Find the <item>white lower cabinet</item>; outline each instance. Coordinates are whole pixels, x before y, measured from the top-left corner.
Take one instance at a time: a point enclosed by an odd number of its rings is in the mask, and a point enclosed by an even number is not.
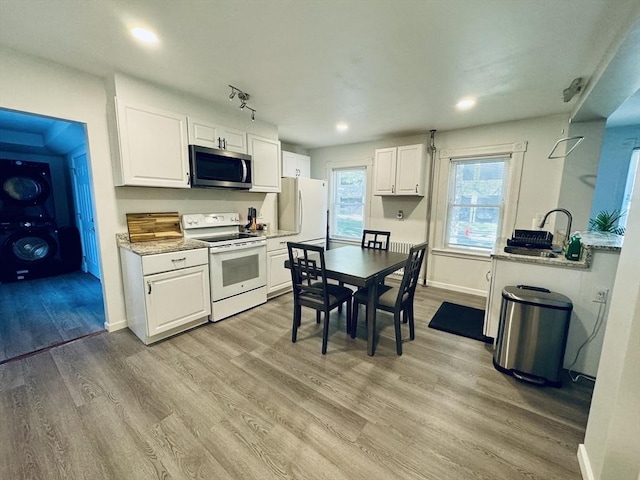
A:
[[[208,252],[207,248],[192,250],[141,256],[128,249],[121,248],[121,260],[125,293],[125,300],[128,326],[146,345],[207,322],[211,311],[209,279]]]
[[[283,237],[269,238],[267,241],[267,292],[268,298],[272,298],[283,293],[290,291],[292,287],[291,274],[289,269],[285,268],[284,263],[288,258],[287,242],[297,242],[298,235],[292,235]]]

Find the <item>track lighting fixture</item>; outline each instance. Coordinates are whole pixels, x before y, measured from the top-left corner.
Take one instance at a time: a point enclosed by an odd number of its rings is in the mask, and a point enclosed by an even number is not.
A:
[[[242,110],[246,109],[251,111],[251,120],[255,122],[255,116],[256,110],[248,106],[247,103],[251,97],[249,93],[243,91],[231,85],[229,85],[231,92],[229,96],[229,100],[231,101],[237,96],[241,103],[239,107]]]

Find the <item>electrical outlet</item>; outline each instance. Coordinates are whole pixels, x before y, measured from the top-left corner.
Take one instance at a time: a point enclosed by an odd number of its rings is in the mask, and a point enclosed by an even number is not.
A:
[[[608,288],[602,287],[595,287],[594,289],[593,302],[600,303],[605,303],[607,302],[608,292]]]
[[[398,210],[397,215],[397,219],[403,219],[403,210]]]
[[[263,217],[263,215],[261,211],[260,210],[257,214],[257,218],[260,219],[264,218]]]

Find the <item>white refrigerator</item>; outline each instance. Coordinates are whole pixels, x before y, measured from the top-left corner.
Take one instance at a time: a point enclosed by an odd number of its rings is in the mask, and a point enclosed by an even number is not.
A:
[[[296,177],[282,177],[281,182],[281,191],[278,195],[278,229],[299,232],[298,241],[323,245],[326,238],[327,216],[327,198],[328,192],[327,181],[315,179]]]

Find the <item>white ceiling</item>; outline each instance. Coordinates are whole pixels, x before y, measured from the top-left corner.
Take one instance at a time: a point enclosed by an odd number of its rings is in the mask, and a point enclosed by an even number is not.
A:
[[[246,1],[182,0],[133,1],[129,0],[0,0],[0,45],[100,75],[117,71],[178,89],[228,106],[229,83],[251,93],[250,107],[257,109],[257,118],[278,126],[280,140],[308,148],[343,144],[426,132],[430,129],[447,130],[524,118],[571,112],[576,100],[564,104],[561,92],[577,77],[591,78],[628,15],[634,11],[635,0],[312,0],[250,0]],[[154,29],[162,41],[154,48],[137,45],[127,31],[136,24]],[[475,96],[479,102],[472,111],[458,112],[454,105],[463,96]],[[335,123],[345,121],[351,126],[345,134],[335,132]]]

